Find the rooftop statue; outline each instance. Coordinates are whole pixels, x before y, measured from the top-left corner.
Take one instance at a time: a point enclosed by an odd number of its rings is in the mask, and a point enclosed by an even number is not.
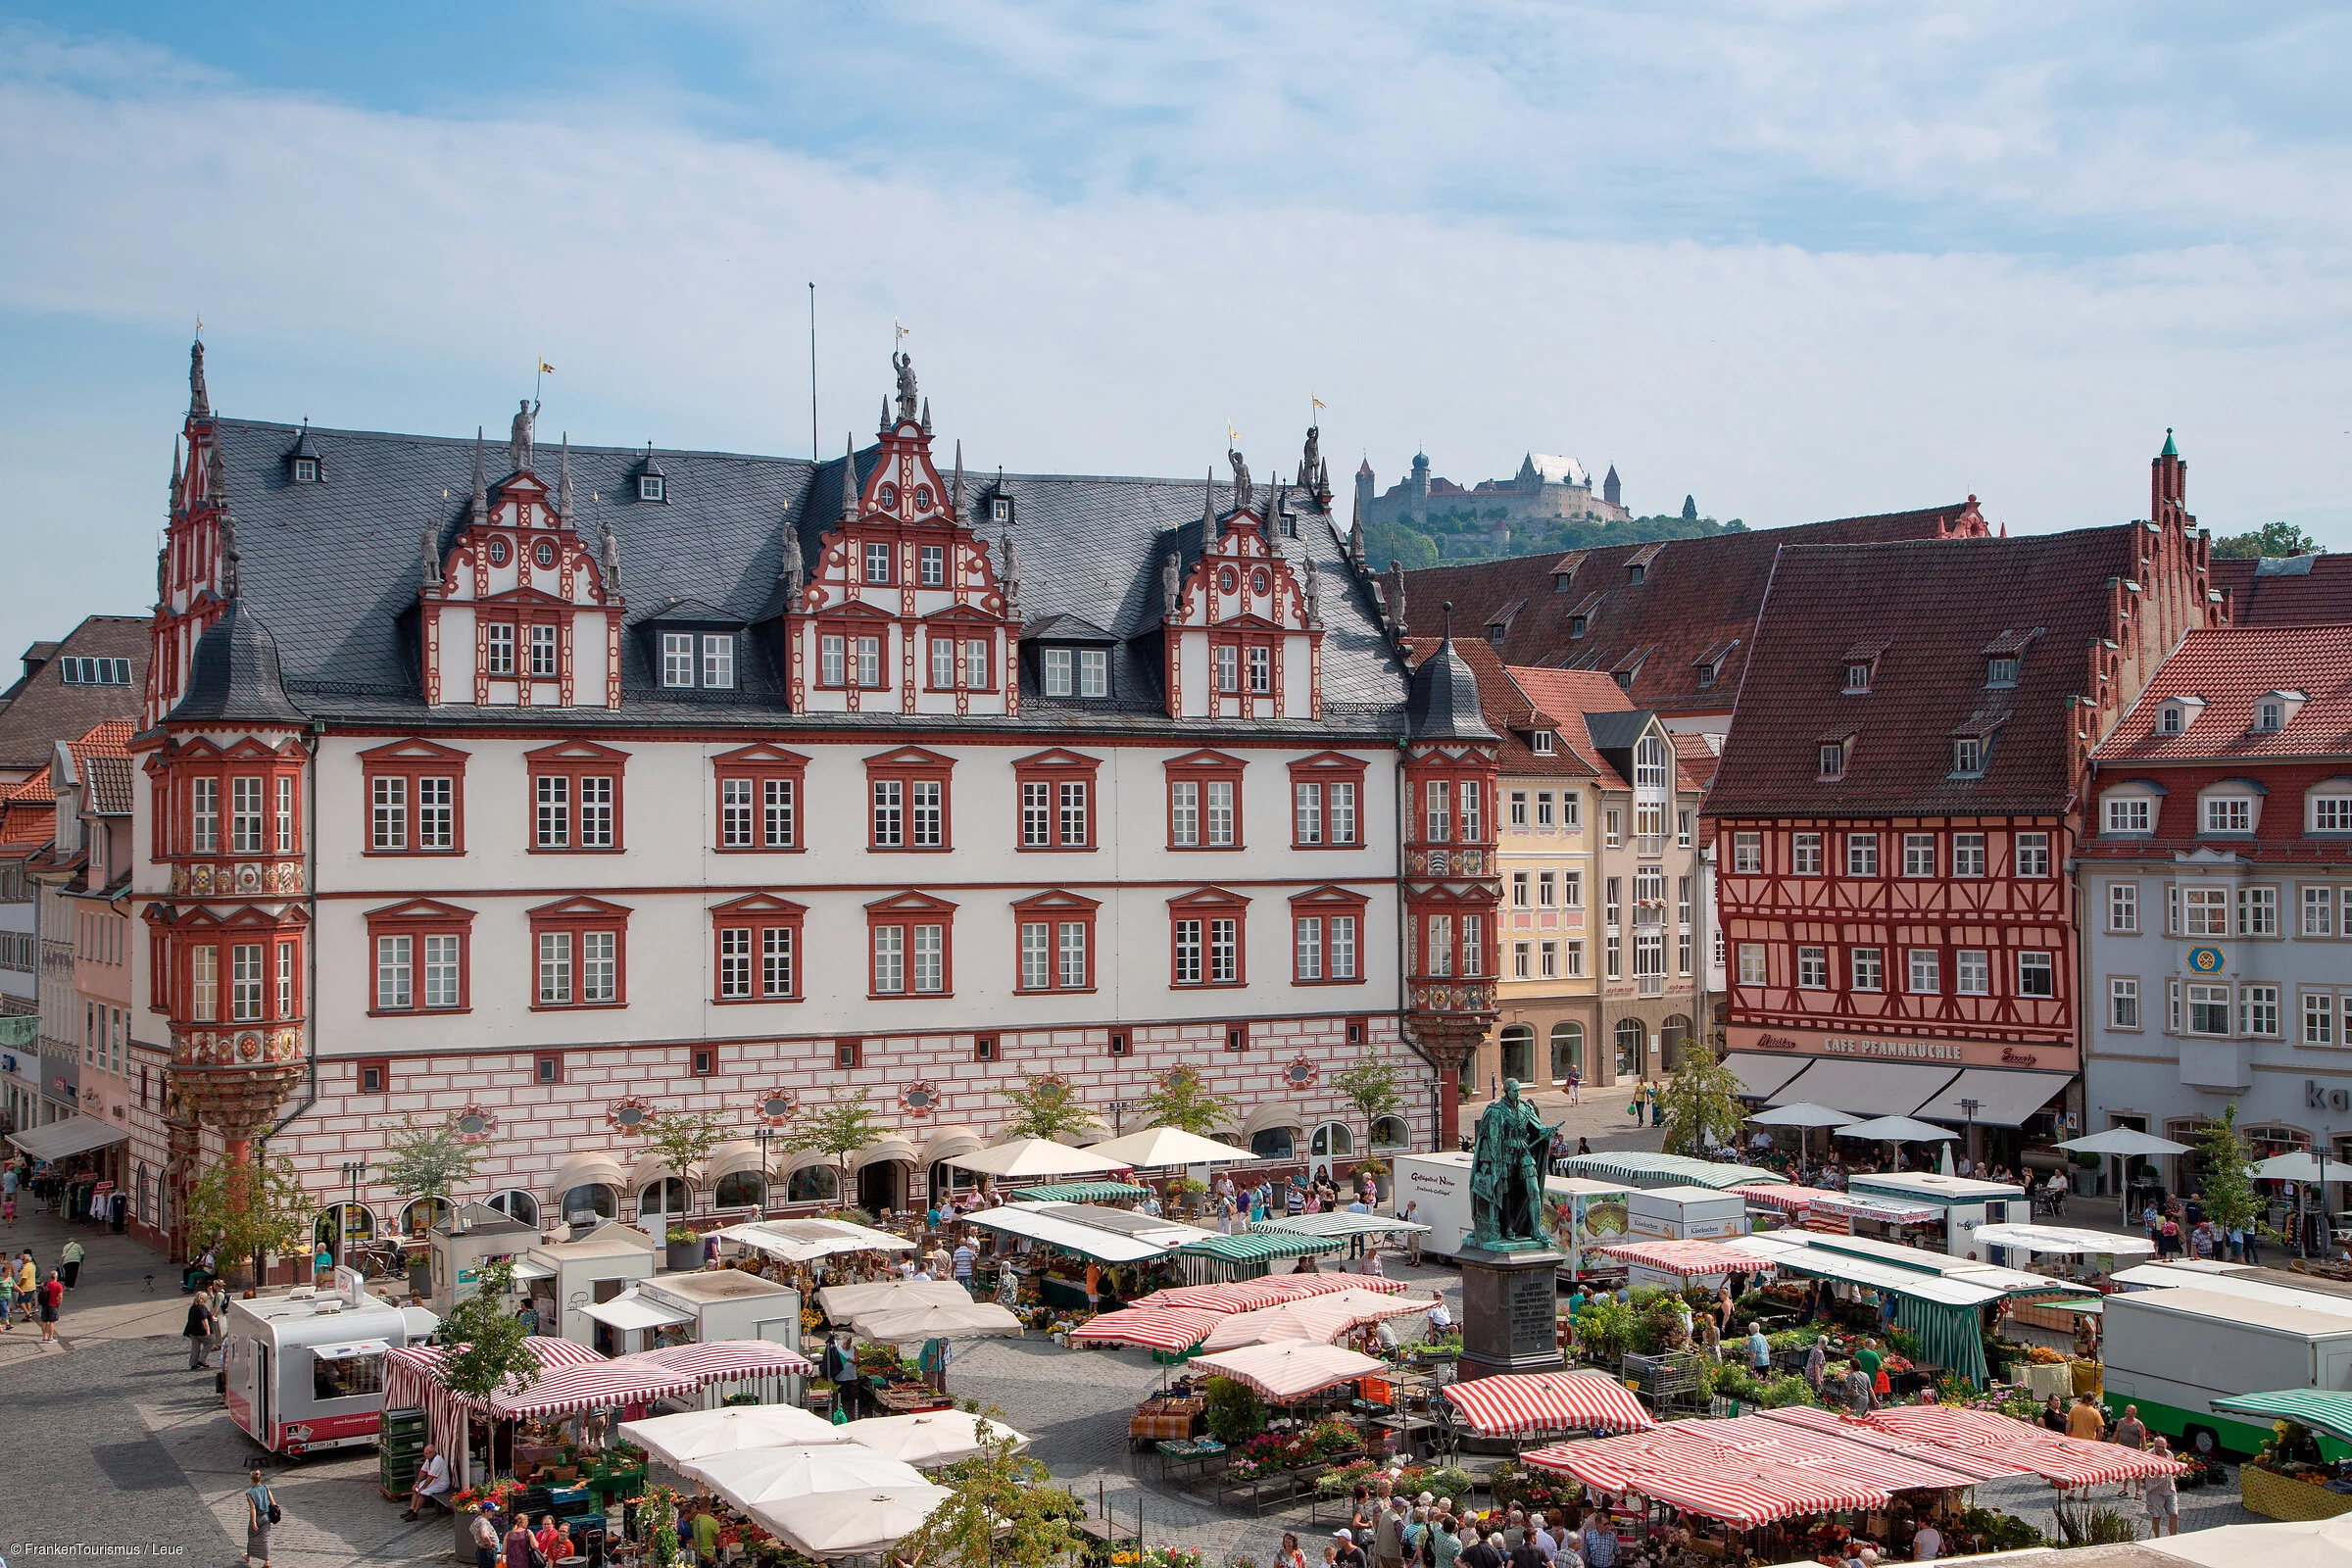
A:
[[[533,423],[540,407],[528,399],[518,400],[518,410],[512,422],[510,442],[510,457],[513,469],[518,472],[530,470],[533,459]]]

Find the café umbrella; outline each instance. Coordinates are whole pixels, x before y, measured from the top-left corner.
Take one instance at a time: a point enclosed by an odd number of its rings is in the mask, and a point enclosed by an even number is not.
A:
[[[1153,1127],[1092,1146],[1088,1152],[1101,1157],[1120,1159],[1133,1166],[1156,1168],[1257,1160],[1259,1156],[1249,1150],[1175,1128]]]
[[[799,1446],[717,1454],[680,1467],[682,1473],[706,1485],[736,1507],[746,1510],[768,1504],[795,1502],[816,1494],[926,1485],[926,1479],[912,1466],[852,1442],[817,1446]]]
[[[927,1484],[813,1494],[773,1505],[756,1506],[746,1510],[756,1522],[808,1557],[827,1559],[881,1552],[922,1526],[934,1511],[954,1495],[947,1488]]]
[[[674,1467],[738,1450],[774,1448],[787,1445],[827,1445],[850,1441],[845,1430],[807,1409],[789,1405],[765,1404],[684,1411],[621,1424],[617,1431],[622,1438],[643,1446],[653,1456]]]
[[[1955,1140],[1959,1135],[1947,1129],[1906,1116],[1895,1115],[1855,1122],[1839,1127],[1837,1133],[1838,1137],[1893,1143],[1929,1143]]]
[[[1017,1139],[987,1149],[947,1156],[946,1163],[1002,1179],[1090,1175],[1130,1169],[1131,1162],[1068,1147],[1049,1139]]]
[[[968,1458],[1007,1444],[1015,1454],[1028,1448],[1031,1439],[1012,1428],[978,1414],[953,1410],[939,1410],[912,1414],[873,1417],[853,1421],[836,1429],[851,1441],[893,1459],[919,1467],[937,1466]]]

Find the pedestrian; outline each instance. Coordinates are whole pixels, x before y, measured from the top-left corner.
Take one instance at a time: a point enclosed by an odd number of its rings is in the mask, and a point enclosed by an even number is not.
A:
[[[207,1348],[212,1329],[212,1310],[209,1293],[200,1293],[192,1297],[183,1331],[189,1345],[189,1370],[202,1369],[207,1366]]]
[[[1296,1533],[1284,1532],[1281,1544],[1274,1560],[1274,1568],[1306,1568],[1305,1559]]]
[[[1582,1555],[1587,1568],[1615,1568],[1618,1558],[1618,1540],[1613,1520],[1604,1512],[1595,1511],[1588,1519],[1581,1536]]]
[[[2161,1474],[2149,1476],[2144,1483],[2143,1500],[2149,1521],[2151,1538],[2179,1534],[2180,1516],[2175,1472],[2168,1470]],[[2156,1437],[2150,1450],[2156,1457],[2169,1460],[2171,1456],[2167,1439]]]
[[[1821,1393],[1826,1372],[1827,1358],[1823,1341],[1817,1338],[1808,1349],[1803,1368],[1803,1377],[1817,1396]]]
[[[1550,1560],[1531,1534],[1524,1537],[1511,1550],[1508,1557],[1508,1568],[1549,1568]]]
[[[1845,1397],[1849,1412],[1857,1416],[1866,1414],[1873,1408],[1874,1398],[1873,1378],[1857,1363],[1850,1366],[1846,1379]]]
[[[474,1516],[470,1529],[470,1539],[475,1550],[475,1568],[495,1568],[498,1559],[501,1537],[495,1521],[494,1511],[487,1509]]]
[[[1752,1370],[1759,1375],[1769,1373],[1772,1362],[1772,1348],[1760,1321],[1750,1321],[1747,1347]]]
[[[1629,1106],[1634,1123],[1638,1128],[1642,1121],[1644,1098],[1647,1086],[1645,1080],[1637,1083]]]
[[[2240,1259],[2249,1266],[2260,1266],[2258,1251],[2259,1226],[2256,1222],[2249,1221],[2243,1229],[2240,1244]]]
[[[450,1488],[448,1462],[435,1444],[428,1442],[423,1451],[418,1469],[413,1485],[409,1505],[402,1515],[403,1520],[414,1522],[420,1517],[423,1504],[429,1502],[437,1506],[446,1506],[443,1500]]]
[[[2128,1403],[2122,1416],[2114,1425],[2112,1441],[2120,1446],[2135,1450],[2147,1447],[2151,1434],[2138,1417],[2136,1403]],[[2127,1480],[2119,1489],[2118,1497],[2130,1494],[2137,1489],[2135,1481]]]
[[[245,1494],[248,1509],[248,1525],[244,1560],[249,1568],[269,1568],[270,1529],[282,1516],[270,1488],[263,1482],[263,1473],[258,1465],[249,1469],[249,1487]]]
[[[2068,1417],[2059,1395],[2051,1394],[2039,1415],[2040,1424],[2049,1431],[2063,1435],[2068,1432]]]
[[[1582,1079],[1581,1070],[1572,1066],[1567,1079],[1568,1096],[1572,1105],[1581,1104],[1581,1085]]]
[[[36,1301],[38,1283],[38,1272],[30,1249],[21,1250],[17,1260],[15,1290],[16,1306],[27,1323],[37,1319]]]
[[[1377,1509],[1373,1532],[1373,1568],[1402,1568],[1404,1554],[1400,1523],[1392,1500]]]
[[[78,1273],[85,1255],[84,1248],[77,1238],[70,1238],[61,1250],[60,1268],[66,1289],[71,1290],[76,1288]]]
[[[1422,1265],[1423,1234],[1419,1229],[1406,1232],[1406,1245],[1409,1264],[1416,1267]],[[1408,1200],[1399,1218],[1409,1224],[1417,1224],[1417,1200]]]
[[[54,1343],[65,1288],[57,1270],[51,1269],[40,1288],[40,1317],[43,1343]]]
[[[1355,1534],[1350,1528],[1343,1527],[1333,1533],[1337,1547],[1335,1568],[1368,1568],[1367,1557],[1355,1542]]]
[[[529,1529],[527,1515],[517,1507],[503,1543],[504,1568],[535,1568],[531,1560],[535,1545]]]
[[[1460,1536],[1458,1522],[1451,1513],[1442,1511],[1430,1536],[1428,1552],[1429,1568],[1453,1568],[1465,1550]]]
[[[2104,1438],[2106,1425],[2103,1415],[2090,1394],[2086,1392],[2079,1396],[2068,1415],[2068,1432],[2070,1436],[2086,1441],[2097,1442]]]

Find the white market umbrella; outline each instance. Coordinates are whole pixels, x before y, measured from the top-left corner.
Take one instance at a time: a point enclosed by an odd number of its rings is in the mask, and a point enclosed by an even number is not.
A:
[[[1813,1102],[1793,1102],[1788,1104],[1773,1107],[1744,1118],[1750,1123],[1763,1126],[1782,1126],[1805,1129],[1825,1127],[1843,1127],[1854,1123],[1856,1119],[1852,1114]]]
[[[1304,1343],[1285,1343],[1254,1346],[1195,1357],[1193,1367],[1239,1381],[1268,1399],[1278,1402],[1296,1399],[1329,1387],[1385,1372],[1386,1364],[1377,1358],[1328,1346]]]
[[[2320,1520],[2225,1526],[2137,1543],[2139,1550],[2206,1568],[2240,1568],[2257,1563],[2266,1568],[2352,1568],[2352,1513]]]
[[[2174,1155],[2191,1152],[2190,1147],[2174,1141],[2130,1128],[2120,1127],[2059,1143],[2052,1147],[2073,1152],[2129,1157]]]
[[[947,1488],[926,1484],[811,1494],[785,1504],[747,1509],[756,1522],[798,1550],[812,1558],[825,1559],[882,1552],[918,1528],[953,1494]]]
[[[1945,1142],[1940,1146],[1938,1169],[1939,1174],[1946,1176],[1956,1175],[1950,1142]]]
[[[970,1302],[970,1293],[955,1282],[917,1278],[825,1287],[815,1293],[815,1303],[835,1324],[855,1323],[859,1317],[885,1311],[902,1311],[936,1302]]]
[[[2154,1244],[2146,1238],[2072,1228],[2027,1224],[1996,1223],[1979,1226],[1972,1234],[1974,1240],[1996,1246],[2014,1248],[2041,1255],[2143,1255],[2156,1251]]]
[[[1895,1143],[1927,1143],[1955,1140],[1959,1135],[1949,1130],[1909,1117],[1896,1115],[1850,1123],[1838,1129],[1838,1137]]]
[[[813,1494],[924,1485],[926,1479],[911,1466],[850,1441],[823,1446],[796,1446],[720,1454],[680,1467],[684,1474],[703,1483],[739,1509],[799,1502]]]
[[[2324,1172],[2321,1161],[2309,1152],[2295,1151],[2257,1161],[2249,1170],[2256,1179],[2305,1182],[2327,1180],[2339,1181],[2352,1180],[2352,1162],[2339,1158],[2329,1162],[2330,1170]]]
[[[1250,1345],[1308,1342],[1330,1345],[1354,1330],[1387,1318],[1417,1316],[1430,1310],[1430,1302],[1359,1290],[1348,1290],[1221,1317],[1202,1342],[1203,1349],[1214,1351]]]
[[[1130,1161],[1104,1157],[1092,1150],[1078,1150],[1046,1139],[1019,1139],[969,1153],[947,1156],[946,1163],[1003,1179],[1093,1175],[1129,1169]]]
[[[1137,1167],[1170,1167],[1255,1160],[1260,1157],[1249,1150],[1175,1128],[1153,1127],[1091,1146],[1089,1153],[1118,1159]]]
[[[1009,1443],[1014,1453],[1026,1450],[1031,1441],[1026,1435],[978,1414],[953,1410],[941,1410],[915,1414],[864,1418],[837,1428],[851,1441],[891,1458],[921,1468],[942,1465],[977,1455],[991,1447]]]
[[[901,1344],[923,1340],[952,1340],[982,1337],[1020,1336],[1025,1326],[1010,1311],[993,1301],[975,1301],[967,1298],[960,1301],[926,1301],[900,1308],[859,1313],[853,1318],[854,1329],[868,1340]]]
[[[617,1429],[620,1437],[647,1449],[649,1453],[677,1469],[698,1460],[748,1449],[770,1449],[786,1445],[829,1445],[850,1442],[845,1431],[806,1409],[790,1405],[766,1404],[687,1411],[624,1423]]]

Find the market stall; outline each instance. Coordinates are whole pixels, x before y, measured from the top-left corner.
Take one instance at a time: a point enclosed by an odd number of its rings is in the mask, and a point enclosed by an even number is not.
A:
[[[1091,1151],[1080,1150],[1046,1139],[1014,1139],[987,1149],[946,1156],[944,1162],[1005,1182],[1050,1178],[1087,1177],[1131,1170],[1131,1162]]]
[[[1335,1210],[1311,1214],[1273,1217],[1251,1223],[1248,1234],[1289,1234],[1339,1242],[1346,1246],[1351,1264],[1364,1257],[1379,1239],[1428,1234],[1431,1226],[1379,1214]]]
[[[1209,1235],[1177,1249],[1176,1267],[1186,1283],[1242,1282],[1270,1276],[1279,1262],[1325,1256],[1344,1250],[1348,1244],[1343,1240],[1293,1233],[1254,1230],[1244,1235]],[[1359,1277],[1341,1274],[1333,1276],[1348,1283]]]
[[[2029,1223],[2032,1219],[2030,1200],[2021,1186],[1927,1172],[1855,1173],[1847,1182],[1850,1193],[1928,1204],[1939,1209],[1940,1226],[1930,1226],[1934,1247],[1958,1258],[1981,1250],[1972,1236],[1977,1227],[1988,1223]]]
[[[530,1246],[516,1269],[516,1279],[531,1302],[543,1331],[586,1345],[597,1340],[598,1323],[585,1312],[588,1305],[612,1298],[633,1283],[653,1276],[660,1264],[662,1245],[644,1230],[608,1220],[575,1240]]]
[[[1020,1256],[1010,1265],[1021,1278],[1020,1296],[1056,1314],[1098,1311],[1141,1293],[1136,1286],[1167,1271],[1139,1265],[1164,1265],[1172,1250],[1165,1237],[1171,1231],[1203,1238],[1211,1234],[1139,1215],[1152,1223],[1141,1235],[1108,1226],[1092,1217],[1119,1215],[1121,1211],[1062,1203],[1010,1202],[965,1215],[965,1224],[1022,1243]]]
[[[789,1405],[762,1404],[693,1410],[622,1423],[617,1429],[619,1437],[646,1449],[650,1456],[673,1468],[725,1453],[786,1446],[850,1442],[850,1424],[838,1426],[808,1410]]]
[[[1606,1373],[1564,1372],[1532,1374],[1500,1374],[1447,1385],[1436,1394],[1453,1409],[1466,1430],[1480,1437],[1524,1439],[1577,1432],[1615,1434],[1649,1431],[1658,1424],[1622,1383]]]
[[[2321,1389],[2301,1388],[2212,1398],[2213,1409],[2237,1415],[2274,1418],[2274,1435],[2240,1468],[2240,1494],[2246,1508],[2274,1519],[2311,1520],[2352,1513],[2352,1484],[2342,1480],[2343,1461],[2352,1454],[2352,1396]]]
[[[1735,1275],[1759,1276],[1770,1273],[1775,1265],[1771,1255],[1749,1249],[1747,1238],[1737,1244],[1698,1240],[1660,1240],[1619,1243],[1592,1249],[1596,1254],[1617,1259],[1626,1265],[1631,1286],[1663,1285],[1677,1289],[1693,1284],[1712,1289]]]
[[[1136,1306],[1101,1314],[1067,1332],[1070,1345],[1118,1345],[1145,1348],[1170,1356],[1195,1349],[1227,1314],[1214,1309],[1202,1308]]]
[[[1139,1202],[1152,1194],[1149,1187],[1114,1181],[1072,1181],[1015,1188],[1009,1195],[1012,1200],[1036,1203],[1059,1203],[1068,1204]]]
[[[823,1287],[814,1294],[813,1301],[829,1322],[842,1326],[852,1325],[860,1313],[899,1310],[928,1302],[970,1302],[970,1294],[955,1282],[916,1277]]]
[[[2012,1466],[2018,1472],[2036,1474],[2061,1490],[2073,1490],[2182,1472],[2180,1461],[2115,1444],[2076,1439],[1991,1411],[1939,1405],[1892,1406],[1864,1417],[1868,1425],[1913,1443],[1932,1446],[1936,1452],[1981,1459]]]
[[[721,1240],[793,1263],[804,1263],[834,1255],[860,1251],[895,1252],[915,1250],[916,1243],[890,1232],[847,1221],[827,1219],[760,1220],[722,1228],[712,1233]]]
[[[1194,1371],[1230,1378],[1247,1386],[1268,1401],[1279,1403],[1299,1399],[1334,1387],[1384,1373],[1387,1366],[1377,1358],[1330,1346],[1297,1343],[1252,1346],[1200,1356],[1194,1363]]]
[[[681,1472],[740,1510],[794,1503],[819,1493],[926,1486],[929,1479],[909,1465],[854,1443],[749,1449],[711,1455],[682,1465]]]
[[[1407,1319],[1427,1314],[1433,1300],[1365,1291],[1346,1291],[1308,1297],[1217,1318],[1201,1345],[1204,1350],[1215,1351],[1250,1345],[1304,1341],[1332,1346],[1348,1336],[1391,1319]]]
[[[1942,1211],[1935,1205],[1780,1182],[1776,1184],[1743,1184],[1731,1190],[1743,1199],[1751,1210],[1778,1212],[1798,1228],[1832,1236],[1866,1234],[1900,1240],[1905,1227],[1939,1225]]]
[[[1568,1156],[1553,1163],[1560,1173],[1619,1183],[1637,1190],[1689,1184],[1718,1189],[1787,1181],[1780,1173],[1759,1167],[1660,1152],[1612,1151]]]
[[[583,1306],[584,1315],[612,1331],[615,1350],[623,1353],[670,1346],[720,1341],[770,1341],[789,1348],[799,1346],[802,1296],[796,1291],[745,1270],[731,1268],[660,1275],[640,1281],[612,1300]]]
[[[1015,1454],[1028,1449],[1031,1441],[1026,1435],[981,1414],[952,1410],[941,1410],[916,1414],[866,1418],[850,1422],[831,1430],[880,1454],[920,1468],[935,1468],[1004,1446]]]
[[[1401,1295],[1407,1288],[1403,1280],[1318,1273],[1295,1273],[1253,1279],[1167,1288],[1138,1299],[1133,1305],[1150,1308],[1196,1307],[1221,1312],[1239,1312],[1315,1295],[1359,1290]]]
[[[753,1521],[798,1551],[822,1561],[878,1554],[887,1550],[903,1537],[920,1528],[933,1512],[953,1495],[947,1489],[927,1484],[808,1494],[785,1504],[764,1504],[748,1510]]]

